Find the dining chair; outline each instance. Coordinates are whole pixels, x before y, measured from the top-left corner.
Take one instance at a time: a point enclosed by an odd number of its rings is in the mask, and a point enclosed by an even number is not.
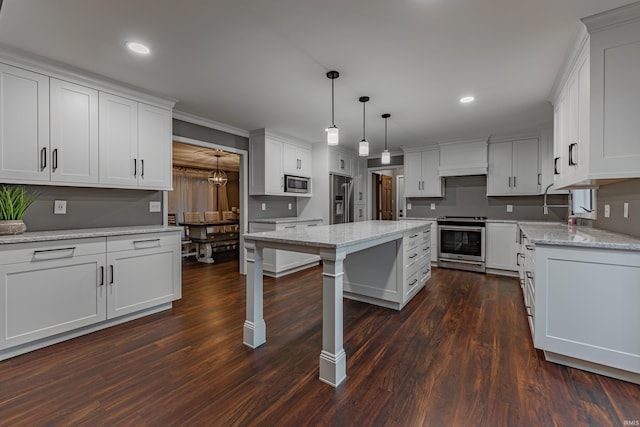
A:
[[[184,213],[183,211],[183,216],[184,222],[201,222],[201,216],[200,212],[189,212],[185,211]]]
[[[187,227],[183,227],[183,231],[181,233],[181,254],[183,257],[188,256],[196,255],[195,247],[192,241],[188,239],[187,234]],[[176,217],[177,217],[176,213],[167,213],[168,221],[168,226],[177,226],[177,221]]]
[[[237,215],[232,211],[224,211],[222,212],[223,218],[223,220],[235,220],[237,219]],[[224,226],[224,231],[228,232],[237,231],[238,231],[238,224],[234,225]]]
[[[216,211],[204,211],[204,218],[205,222],[214,221],[219,221],[220,219],[220,212]],[[208,227],[207,229],[207,233],[209,234],[218,233],[222,232],[221,227],[215,226],[217,227]]]

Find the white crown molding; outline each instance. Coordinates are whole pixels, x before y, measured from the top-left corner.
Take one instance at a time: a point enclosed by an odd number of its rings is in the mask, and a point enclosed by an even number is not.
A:
[[[250,134],[249,131],[228,125],[205,118],[188,113],[176,110],[173,110],[173,118],[212,129],[222,131],[231,134],[247,138],[249,138]]]
[[[600,13],[580,19],[586,26],[589,33],[593,33],[609,29],[617,26],[635,22],[640,20],[640,2],[636,2],[626,5]]]
[[[4,63],[62,80],[68,81],[118,95],[123,95],[134,100],[151,103],[171,109],[177,103],[177,99],[152,93],[143,89],[94,73],[63,63],[26,52],[4,44],[0,43],[0,59]]]
[[[584,49],[590,49],[589,36],[586,26],[580,23],[578,32],[568,51],[564,61],[557,75],[548,97],[548,100],[553,104],[558,97],[561,91],[564,87],[571,71],[575,66],[577,61]]]
[[[539,131],[530,131],[526,132],[522,132],[509,134],[491,135],[489,139],[489,143],[495,143],[511,141],[527,139],[533,139],[540,137]]]

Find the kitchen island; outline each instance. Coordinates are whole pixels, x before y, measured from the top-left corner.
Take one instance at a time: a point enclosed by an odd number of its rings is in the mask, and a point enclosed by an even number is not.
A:
[[[320,255],[323,262],[323,309],[322,348],[319,365],[319,380],[336,387],[346,378],[346,354],[343,347],[343,296],[400,310],[423,286],[430,276],[430,224],[414,221],[367,221],[355,223],[329,225],[245,234],[244,241],[247,252],[246,303],[246,318],[243,328],[243,343],[253,349],[266,342],[266,327],[263,316],[263,251],[268,248],[294,251]]]

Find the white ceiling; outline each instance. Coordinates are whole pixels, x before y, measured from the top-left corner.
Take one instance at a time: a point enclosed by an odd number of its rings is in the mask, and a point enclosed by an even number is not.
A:
[[[627,0],[173,0],[4,0],[0,14],[0,42],[161,94],[180,99],[175,109],[243,129],[269,128],[312,142],[325,141],[324,129],[330,122],[330,82],[325,72],[335,69],[342,75],[335,81],[336,101],[336,123],[341,133],[341,143],[355,150],[362,135],[362,105],[357,98],[364,95],[372,97],[367,106],[367,133],[373,156],[383,150],[384,136],[382,113],[389,113],[389,147],[392,151],[407,146],[531,130],[552,119],[552,107],[547,101],[553,82],[579,26],[579,18],[631,3]],[[134,39],[147,43],[153,51],[148,57],[133,56],[124,49],[125,42]],[[457,99],[471,93],[477,100],[471,105],[460,105]]]

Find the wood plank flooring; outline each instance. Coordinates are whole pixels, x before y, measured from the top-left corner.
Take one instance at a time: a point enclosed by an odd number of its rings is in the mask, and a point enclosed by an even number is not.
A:
[[[0,362],[0,426],[24,426],[373,426],[615,426],[634,425],[640,418],[640,386],[546,362],[532,347],[517,279],[437,268],[427,285],[402,312],[344,300],[345,349],[347,354],[347,379],[337,390],[318,380],[318,363],[321,346],[321,267],[315,268],[278,279],[265,278],[265,317],[268,343],[253,351],[242,344],[245,301],[244,276],[239,276],[237,261],[208,265],[185,261],[183,272],[183,298],[170,310]]]

